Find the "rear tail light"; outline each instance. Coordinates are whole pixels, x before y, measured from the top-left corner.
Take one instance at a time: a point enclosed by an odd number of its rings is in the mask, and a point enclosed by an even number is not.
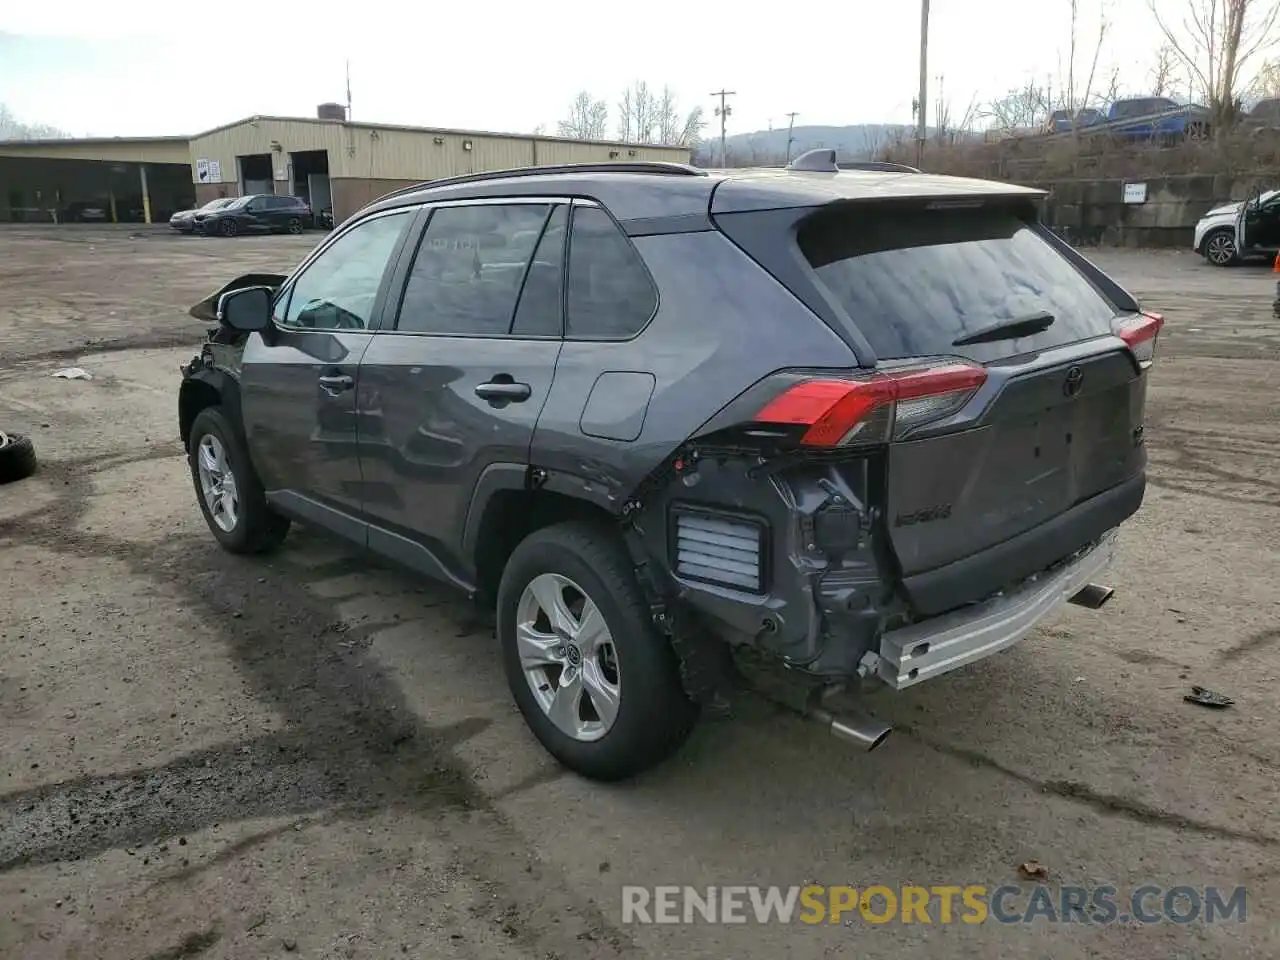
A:
[[[1117,335],[1126,342],[1142,370],[1149,368],[1153,364],[1158,336],[1164,324],[1163,315],[1149,312],[1144,312],[1135,316],[1127,318],[1119,323],[1116,328]]]
[[[986,381],[987,373],[983,367],[961,361],[946,361],[935,365],[872,373],[864,377],[807,379],[795,384],[765,405],[754,418],[759,423],[804,427],[800,442],[806,446],[840,447],[882,444],[895,439],[924,424],[939,420],[958,412]]]

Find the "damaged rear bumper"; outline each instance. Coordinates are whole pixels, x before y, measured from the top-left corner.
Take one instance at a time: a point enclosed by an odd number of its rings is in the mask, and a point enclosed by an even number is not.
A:
[[[1001,651],[1023,638],[1040,622],[1094,580],[1113,563],[1119,530],[1113,527],[1093,545],[1059,567],[1028,579],[1018,586],[978,604],[888,632],[881,637],[873,673],[890,686],[900,690]]]

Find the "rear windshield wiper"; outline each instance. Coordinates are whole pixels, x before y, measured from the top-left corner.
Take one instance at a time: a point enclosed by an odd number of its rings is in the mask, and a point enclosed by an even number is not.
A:
[[[1042,332],[1054,323],[1056,316],[1046,311],[1042,311],[1024,316],[1004,320],[973,333],[964,336],[953,341],[952,346],[964,346],[1016,338]]]

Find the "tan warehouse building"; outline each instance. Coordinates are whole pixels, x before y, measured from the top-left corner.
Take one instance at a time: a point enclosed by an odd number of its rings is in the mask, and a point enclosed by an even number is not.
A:
[[[343,107],[323,104],[315,118],[253,117],[190,137],[136,138],[30,141],[0,141],[0,220],[35,222],[101,220],[120,222],[165,222],[172,212],[220,197],[264,192],[304,197],[316,212],[331,208],[337,222],[385,193],[411,184],[463,174],[518,167],[598,161],[655,160],[690,162],[690,148],[351,122],[341,119]]]

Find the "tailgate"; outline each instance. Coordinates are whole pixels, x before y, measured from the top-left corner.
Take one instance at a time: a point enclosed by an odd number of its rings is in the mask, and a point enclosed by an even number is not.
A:
[[[800,230],[797,242],[820,283],[870,345],[881,369],[926,358],[954,358],[984,367],[986,382],[958,412],[913,428],[903,420],[903,407],[887,454],[886,521],[908,594],[920,614],[975,601],[1070,554],[1136,508],[1144,481],[1145,453],[1141,439],[1147,374],[1116,332],[1125,317],[1095,282],[1046,239],[1031,210],[999,197],[967,203],[849,204],[817,212]]]
[[[1146,463],[1141,431],[1144,415],[1145,379],[1124,349],[1026,371],[988,367],[992,377],[984,392],[992,396],[973,424],[940,435],[897,442],[890,446],[887,518],[895,551],[905,576],[932,570],[1013,539],[1097,495],[1141,474]],[[1100,532],[1081,530],[1082,544]]]

